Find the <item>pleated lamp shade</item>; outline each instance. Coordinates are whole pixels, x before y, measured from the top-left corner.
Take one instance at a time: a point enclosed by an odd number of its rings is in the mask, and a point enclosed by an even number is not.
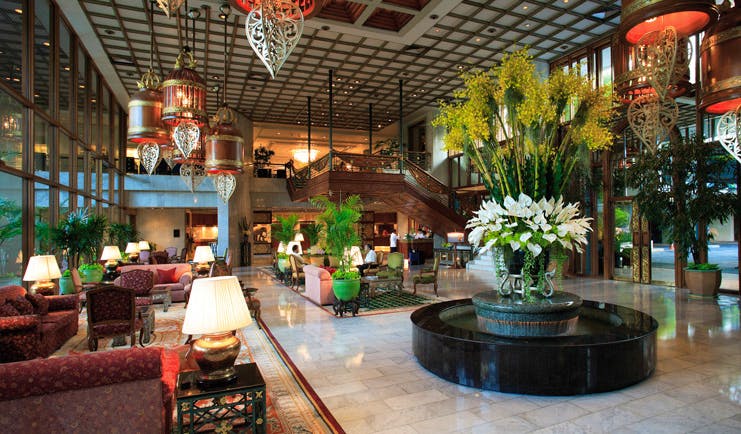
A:
[[[61,273],[54,255],[41,255],[37,256],[32,256],[30,259],[23,278],[23,281],[43,281],[60,278],[61,277]]]
[[[194,279],[190,297],[186,312],[182,330],[184,334],[215,334],[239,329],[251,324],[252,320],[238,280],[236,276],[222,276],[218,277]]]

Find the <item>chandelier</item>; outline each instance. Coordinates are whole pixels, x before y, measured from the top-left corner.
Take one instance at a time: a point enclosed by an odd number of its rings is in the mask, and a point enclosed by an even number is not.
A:
[[[21,135],[19,116],[15,114],[11,113],[7,113],[0,116],[0,134],[5,138],[13,138]]]

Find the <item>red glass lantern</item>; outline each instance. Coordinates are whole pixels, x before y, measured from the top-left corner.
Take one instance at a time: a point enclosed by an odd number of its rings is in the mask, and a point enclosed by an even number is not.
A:
[[[180,122],[189,121],[195,123],[198,127],[202,127],[207,123],[206,102],[206,83],[195,70],[196,62],[189,50],[185,49],[180,52],[176,61],[175,69],[167,76],[162,84],[164,106],[162,112],[162,121],[169,126],[177,126]],[[184,56],[188,56],[188,63],[186,67]]]
[[[720,20],[706,32],[701,48],[701,56],[702,70],[701,74],[702,86],[702,94],[699,106],[700,109],[712,114],[721,114],[736,110],[741,104],[741,62],[737,59],[741,49],[741,9],[737,6],[722,12]]]
[[[146,143],[165,144],[170,142],[169,134],[162,124],[161,120],[163,104],[163,97],[161,92],[157,88],[159,84],[159,79],[151,69],[143,75],[142,80],[138,83],[139,87],[139,91],[132,96],[128,105],[129,112],[128,121],[127,139],[132,142],[137,144]]]
[[[625,40],[631,44],[636,44],[642,36],[651,31],[660,31],[670,26],[674,27],[679,37],[686,37],[699,32],[703,30],[716,21],[718,17],[718,11],[714,0],[661,0],[657,1],[635,0],[623,0],[622,6],[620,27],[618,33],[624,36]]]
[[[327,0],[298,0],[297,2],[305,20],[316,16],[321,10]],[[248,14],[254,9],[259,6],[262,0],[230,0],[231,5],[243,13]],[[270,1],[281,1],[279,0],[267,0]]]
[[[210,174],[215,174],[224,173],[235,174],[242,173],[243,169],[243,154],[244,140],[239,130],[234,124],[236,120],[236,115],[228,106],[224,106],[219,110],[215,116],[217,123],[213,128],[210,135],[206,138],[205,149],[205,165],[206,171]]]

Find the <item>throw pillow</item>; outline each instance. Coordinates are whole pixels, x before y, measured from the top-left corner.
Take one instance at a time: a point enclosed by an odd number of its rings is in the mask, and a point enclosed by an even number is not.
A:
[[[0,317],[5,317],[18,316],[21,314],[8,302],[5,303],[1,305],[0,306]]]
[[[27,293],[25,296],[28,301],[30,301],[33,306],[35,314],[41,315],[45,315],[48,313],[49,305],[49,301],[44,295],[40,294],[35,294]]]
[[[176,276],[176,268],[172,268],[164,269],[157,269],[158,275],[158,283],[160,284],[173,283],[177,283]]]
[[[29,315],[34,313],[34,309],[32,304],[23,296],[19,296],[14,299],[9,299],[8,302],[18,311],[20,315]]]

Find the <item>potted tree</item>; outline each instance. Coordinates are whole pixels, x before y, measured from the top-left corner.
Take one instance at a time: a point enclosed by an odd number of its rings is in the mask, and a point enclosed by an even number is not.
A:
[[[254,150],[254,165],[255,163],[257,177],[266,178],[271,178],[271,169],[267,166],[275,152],[263,146],[261,146]]]
[[[273,238],[280,242],[286,249],[289,242],[293,241],[296,232],[295,229],[299,219],[297,214],[292,214],[286,217],[276,216],[277,223],[272,225],[272,234]],[[286,269],[290,268],[288,256],[288,252],[283,252],[277,253],[278,267],[281,273],[285,273]]]
[[[82,276],[90,270],[93,274],[89,278],[96,278],[97,274],[95,270],[101,270],[100,279],[102,279],[102,267],[97,262],[102,241],[108,224],[105,217],[92,214],[85,208],[81,208],[66,215],[51,232],[51,239],[57,248],[66,253],[68,264],[70,268],[79,266],[81,259],[91,266],[79,268]]]
[[[343,302],[351,301],[357,297],[360,289],[360,275],[357,270],[351,270],[351,259],[348,253],[352,245],[359,245],[361,241],[356,226],[361,217],[362,203],[359,195],[351,195],[337,205],[325,196],[318,196],[311,199],[311,203],[322,210],[321,214],[317,217],[318,221],[324,224],[324,236],[327,249],[331,255],[339,259],[339,266],[332,276],[333,280],[333,291],[337,299]]]
[[[687,263],[688,251],[692,253],[695,265],[684,268],[684,275],[677,273],[677,286],[682,286],[679,277],[684,277],[686,287],[693,293],[701,295],[715,295],[720,284],[720,269],[708,270],[707,259],[708,240],[706,234],[706,225],[712,221],[724,222],[735,210],[737,198],[721,176],[731,157],[716,143],[706,143],[700,138],[674,135],[668,144],[658,148],[655,153],[644,153],[628,171],[628,184],[638,191],[634,199],[642,215],[668,232],[676,253],[680,267]],[[708,286],[716,289],[707,290]]]
[[[322,249],[318,246],[323,226],[321,223],[312,223],[303,227],[301,230],[309,242],[310,246],[308,250],[311,263],[315,265],[323,265],[323,259],[324,255]]]

